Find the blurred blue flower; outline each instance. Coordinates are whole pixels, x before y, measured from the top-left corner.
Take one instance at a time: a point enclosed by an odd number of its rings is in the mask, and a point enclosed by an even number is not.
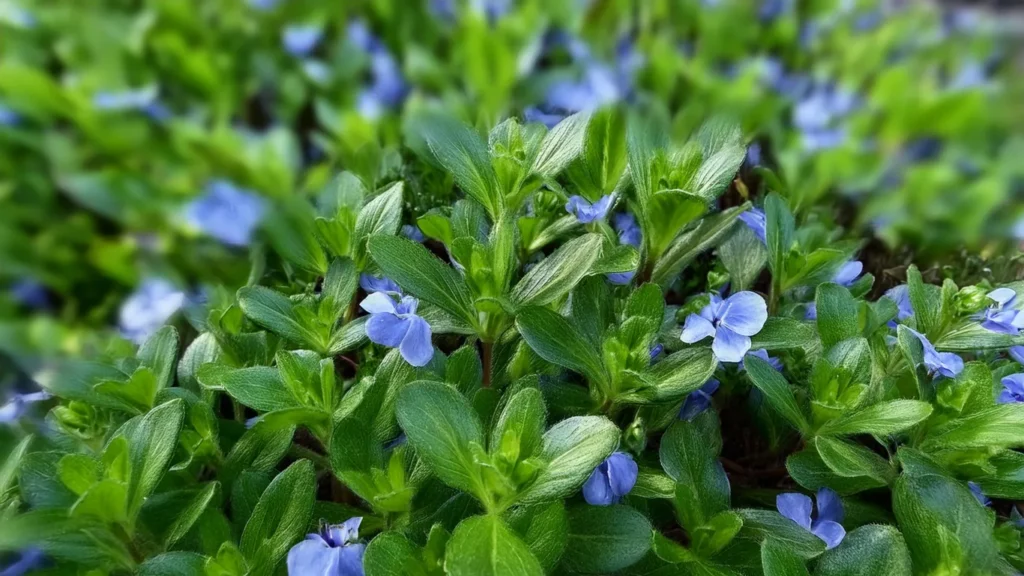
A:
[[[618,234],[620,243],[639,248],[642,243],[642,231],[635,218],[631,213],[624,212],[622,213],[616,213],[613,217],[613,225]]]
[[[766,349],[750,350],[745,356],[754,356],[763,360],[768,363],[771,367],[780,372],[783,370],[783,365],[780,359],[775,357],[771,357]],[[741,360],[740,367],[740,371],[744,371],[746,370],[744,362]]]
[[[664,350],[664,346],[661,344],[657,344],[653,346],[649,350],[650,360],[651,364],[655,363],[656,360],[661,354]]]
[[[762,161],[762,148],[760,142],[751,142],[748,146],[746,156],[744,162],[748,168],[753,168],[761,165]]]
[[[926,336],[910,328],[911,333],[915,335],[922,344],[924,355],[923,362],[929,375],[935,377],[942,376],[948,378],[954,378],[963,370],[964,364],[963,360],[957,355],[953,353],[943,352],[938,352],[932,343],[928,340]]]
[[[942,22],[944,30],[948,34],[966,32],[972,32],[976,30],[981,21],[977,11],[970,9],[957,7],[944,10],[942,16]]]
[[[968,487],[971,493],[979,503],[983,506],[987,507],[991,505],[991,501],[988,497],[984,495],[981,489],[980,485],[972,481],[968,481]]]
[[[986,82],[988,74],[983,63],[976,60],[970,60],[961,65],[955,76],[950,81],[947,87],[951,90],[968,90],[984,86]]]
[[[277,7],[281,0],[248,0],[248,5],[253,8],[257,10],[264,11],[268,11],[272,10]]]
[[[766,215],[763,210],[756,208],[752,208],[739,215],[739,219],[745,223],[755,234],[762,243],[766,243]]]
[[[154,85],[137,89],[116,91],[102,91],[95,93],[92,100],[93,106],[98,110],[108,112],[139,111],[145,114],[154,120],[159,121],[165,120],[170,116],[170,112],[163,104],[158,101],[158,90]]]
[[[853,94],[834,85],[815,87],[808,95],[797,102],[793,112],[793,123],[802,136],[804,147],[808,152],[832,149],[841,145],[846,141],[847,131],[841,121],[855,109],[857,101]]]
[[[792,4],[792,0],[762,0],[758,13],[759,20],[763,23],[769,23],[782,15],[791,9]]]
[[[355,20],[348,25],[346,31],[349,42],[359,50],[370,57],[370,83],[361,90],[356,106],[361,115],[369,119],[377,119],[387,110],[399,107],[407,96],[408,87],[402,75],[400,65],[383,42],[376,38],[362,20]]]
[[[716,294],[712,294],[710,303],[702,309],[699,314],[691,314],[686,318],[680,338],[684,343],[692,344],[708,337],[713,337],[712,350],[716,358],[722,362],[740,362],[751,346],[750,338],[761,330],[767,319],[767,307],[763,298],[754,292],[744,291],[735,294],[724,300]]]
[[[720,386],[720,382],[716,379],[712,378],[703,385],[699,389],[692,392],[687,395],[679,411],[678,418],[682,420],[691,421],[706,410],[711,406],[713,394],[717,391]]]
[[[217,179],[208,183],[203,195],[187,204],[184,210],[185,217],[188,222],[206,234],[230,246],[241,247],[250,244],[254,232],[266,212],[266,203],[263,198],[226,180]]]
[[[995,304],[986,309],[980,317],[982,327],[993,332],[1015,336],[1019,335],[1024,326],[1024,312],[1016,309],[1017,297],[1016,292],[1009,288],[998,288],[987,295]]]
[[[25,413],[32,404],[50,399],[51,395],[45,391],[39,391],[32,393],[14,393],[9,401],[0,408],[0,423],[14,423]]]
[[[323,36],[323,30],[321,26],[315,25],[291,25],[284,28],[282,32],[282,42],[286,51],[296,57],[304,57],[309,55],[316,48]]]
[[[1020,218],[1015,224],[1013,230],[1013,235],[1016,239],[1020,240],[1024,240],[1024,218]]]
[[[816,320],[817,318],[816,302],[812,302],[814,301],[808,303],[805,309],[805,314],[804,316],[805,320]]]
[[[0,103],[0,126],[6,126],[11,127],[21,123],[21,116],[16,111]]]
[[[1012,346],[1008,352],[1010,357],[1014,360],[1019,364],[1024,365],[1024,346]]]
[[[430,0],[429,5],[429,9],[432,15],[440,20],[448,22],[454,22],[456,15],[455,0]]]
[[[433,349],[431,341],[431,328],[425,320],[416,314],[418,300],[410,296],[404,296],[397,304],[389,294],[384,292],[374,292],[365,298],[359,305],[372,315],[366,324],[366,333],[371,342],[393,348],[398,348],[403,358],[411,365],[419,367],[424,366],[430,361],[433,355]]]
[[[897,321],[901,322],[913,316],[914,312],[912,306],[909,295],[909,289],[907,285],[899,285],[888,290],[883,296],[893,301],[897,306],[898,310],[896,320],[888,322],[890,327],[895,328]]]
[[[125,337],[140,345],[179,310],[183,307],[187,300],[185,292],[177,288],[167,280],[159,278],[147,278],[140,283],[135,292],[124,301],[120,309],[119,318],[120,328]]]
[[[570,197],[565,205],[565,210],[570,214],[575,215],[580,223],[587,224],[604,218],[607,214],[613,201],[613,195],[605,195],[592,204],[581,196],[575,195]]]
[[[607,279],[614,285],[626,285],[631,282],[635,275],[635,271],[629,271],[627,272],[610,273],[606,274]]]
[[[398,284],[386,277],[376,277],[365,273],[361,273],[359,281],[360,287],[368,294],[375,292],[386,292],[401,295],[402,291]]]
[[[584,498],[588,504],[599,506],[609,506],[617,503],[627,494],[631,491],[638,478],[638,466],[630,454],[616,451],[595,469],[582,488]]]
[[[863,270],[863,264],[859,261],[853,260],[843,264],[834,276],[833,281],[837,284],[848,287],[854,283],[860,276]]]
[[[10,294],[13,299],[25,307],[36,309],[46,308],[49,304],[49,300],[45,286],[34,279],[28,278],[22,278],[13,282],[10,288]]]
[[[813,503],[810,497],[799,493],[784,493],[777,496],[776,502],[779,513],[813,534],[825,542],[828,550],[834,548],[844,539],[846,532],[841,523],[844,517],[844,511],[842,503],[838,495],[829,488],[820,488],[816,494],[817,512],[817,517],[812,520]]]
[[[471,0],[471,6],[474,11],[485,16],[490,23],[492,24],[507,14],[511,10],[512,0]]]
[[[853,27],[856,32],[868,32],[877,28],[883,21],[884,17],[880,9],[875,8],[863,12],[857,15],[854,20]]]
[[[419,243],[422,243],[427,239],[422,232],[417,226],[411,225],[402,225],[401,232],[404,237]]]
[[[338,525],[325,525],[319,532],[307,535],[307,538],[290,549],[287,558],[288,576],[364,576],[363,557],[366,545],[358,542],[358,532],[362,517],[353,517]]]
[[[933,160],[941,154],[944,144],[941,139],[934,137],[922,137],[913,140],[906,145],[903,150],[903,155],[908,162],[924,162]]]
[[[30,573],[43,567],[45,563],[45,554],[40,548],[30,547],[20,552],[18,559],[13,563],[9,565],[0,572],[0,576],[22,576]]]
[[[1003,388],[997,400],[1000,403],[1013,403],[1024,402],[1024,373],[1017,373],[1005,377],[1000,380]]]

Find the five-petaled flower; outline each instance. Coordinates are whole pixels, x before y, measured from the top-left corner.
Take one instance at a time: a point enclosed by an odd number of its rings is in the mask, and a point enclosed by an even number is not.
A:
[[[691,421],[710,407],[712,400],[712,396],[720,386],[720,382],[716,379],[710,379],[700,388],[688,394],[685,399],[682,405],[678,416],[680,420]]]
[[[828,550],[838,546],[845,536],[846,532],[841,524],[844,516],[843,505],[837,494],[829,488],[820,488],[816,494],[817,512],[817,517],[812,520],[812,512],[813,504],[811,498],[806,495],[798,493],[784,493],[777,496],[776,503],[779,513],[796,523],[825,542]]]
[[[758,333],[767,321],[767,307],[763,298],[754,292],[744,291],[735,294],[724,300],[717,295],[712,294],[710,303],[701,310],[699,314],[691,314],[686,318],[681,336],[683,342],[692,344],[710,336],[714,338],[712,349],[717,359],[722,362],[740,362],[751,347],[750,337]]]
[[[613,195],[607,195],[592,203],[580,196],[576,195],[570,197],[565,206],[566,211],[571,214],[576,216],[580,223],[587,224],[604,218],[607,214],[613,202]]]
[[[363,557],[366,545],[358,542],[358,531],[362,517],[353,517],[338,525],[324,525],[319,532],[308,535],[306,539],[292,547],[287,556],[287,567],[289,576],[364,576]]]
[[[583,486],[583,494],[585,499],[589,504],[597,506],[608,506],[619,502],[621,498],[630,492],[638,479],[638,466],[630,454],[616,451],[597,467]]]
[[[1013,403],[1024,402],[1024,373],[1015,373],[1002,378],[1001,382],[1003,389],[996,400],[1000,403]]]
[[[40,391],[38,392],[22,394],[15,393],[9,402],[0,408],[0,423],[12,423],[18,420],[28,409],[31,404],[47,400],[52,397],[47,391]]]
[[[926,336],[914,330],[910,329],[911,333],[917,337],[923,346],[923,362],[929,375],[934,376],[941,376],[949,378],[954,378],[963,370],[964,364],[963,360],[957,354],[946,352],[938,352],[933,344],[928,340]]]
[[[739,219],[745,223],[754,233],[762,243],[766,243],[766,215],[764,211],[756,208],[753,208],[740,214]]]
[[[833,281],[837,284],[849,287],[859,278],[863,270],[863,265],[860,261],[852,260],[843,264],[834,276]]]
[[[404,296],[397,304],[387,292],[374,292],[365,298],[360,304],[363,309],[371,314],[365,328],[367,336],[372,342],[389,347],[398,348],[402,356],[410,365],[421,367],[429,363],[433,355],[433,348],[431,342],[431,328],[425,320],[416,314],[418,300],[410,296]]]
[[[982,327],[993,332],[1015,336],[1019,335],[1024,326],[1024,312],[1014,308],[1017,303],[1017,296],[1014,290],[1007,288],[998,288],[987,295],[995,304],[986,309],[982,316]]]

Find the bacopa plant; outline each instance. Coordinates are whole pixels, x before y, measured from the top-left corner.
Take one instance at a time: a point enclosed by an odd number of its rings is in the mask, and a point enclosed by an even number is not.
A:
[[[1024,497],[1024,284],[958,286],[952,277],[932,285],[914,265],[900,271],[901,284],[887,292],[857,258],[862,244],[794,215],[773,174],[763,169],[759,188],[732,185],[747,155],[743,133],[725,120],[709,120],[684,143],[662,136],[656,123],[613,107],[570,116],[551,128],[508,118],[485,135],[447,116],[424,112],[410,123],[410,164],[435,171],[456,201],[421,212],[410,211],[420,191],[388,177],[368,185],[350,172],[338,176],[313,206],[301,200],[260,205],[261,224],[240,218],[253,263],[246,286],[209,287],[203,299],[159,280],[122,313],[135,347],[120,346],[86,360],[49,362],[33,375],[41,390],[25,389],[0,410],[0,419],[17,437],[0,470],[0,549],[7,573],[243,576],[538,575],[549,574],[700,575],[1013,574],[1024,568],[1023,522],[1014,502]],[[296,28],[283,38],[292,53],[306,54],[316,46],[320,32]]]

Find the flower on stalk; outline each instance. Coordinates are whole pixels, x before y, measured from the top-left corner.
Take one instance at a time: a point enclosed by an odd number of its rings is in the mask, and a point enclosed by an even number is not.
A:
[[[15,393],[9,402],[0,408],[0,423],[15,423],[26,412],[31,404],[47,400],[52,397],[47,391],[38,391],[38,392],[22,394]]]
[[[583,486],[583,492],[584,498],[589,504],[597,506],[608,506],[618,503],[622,497],[629,493],[637,481],[638,475],[638,466],[634,461],[631,455],[621,452],[615,452],[597,467]]]
[[[217,179],[208,183],[202,196],[191,201],[184,209],[185,218],[193,226],[224,244],[235,247],[247,246],[250,242],[254,232],[266,212],[266,204],[264,200],[251,191],[241,188],[226,180]]]
[[[853,260],[846,263],[838,270],[833,279],[836,284],[848,287],[855,283],[860,276],[863,270],[863,264],[859,261]]]
[[[991,505],[991,501],[982,491],[980,485],[972,481],[968,481],[968,487],[970,491],[977,501],[982,505],[987,507]]]
[[[621,244],[628,245],[639,248],[642,243],[642,231],[633,214],[626,212],[618,213],[613,216],[613,225],[618,234],[619,239]]]
[[[386,277],[377,277],[362,272],[359,281],[360,287],[368,294],[375,292],[386,292],[401,295],[402,291],[398,284]]]
[[[1019,364],[1024,365],[1024,346],[1015,346],[1010,348],[1008,352],[1009,356]]]
[[[575,215],[580,223],[587,224],[604,218],[607,214],[613,201],[613,195],[607,195],[592,203],[580,196],[574,195],[569,198],[565,206],[565,210],[570,214]]]
[[[121,307],[119,315],[119,324],[123,335],[139,345],[144,341],[185,305],[187,298],[185,293],[166,280],[159,278],[150,278],[142,281],[134,293],[125,300]]]
[[[316,47],[323,35],[323,31],[320,26],[312,25],[292,25],[286,27],[282,32],[282,42],[287,52],[297,57],[304,57],[309,55]]]
[[[1004,388],[998,397],[997,402],[1002,403],[1015,403],[1024,402],[1024,373],[1017,373],[1005,377],[1001,379],[1001,383]]]
[[[367,337],[374,343],[393,348],[398,348],[402,357],[411,365],[421,367],[429,363],[433,355],[433,349],[431,341],[431,328],[425,320],[416,314],[418,299],[405,295],[397,304],[389,294],[384,292],[374,292],[365,298],[359,305],[371,315],[365,326]]]
[[[981,317],[982,321],[981,325],[986,329],[993,332],[1015,336],[1020,334],[1021,329],[1024,329],[1024,312],[1014,309],[1017,302],[1017,296],[1014,290],[1007,288],[998,288],[987,295],[995,304],[987,309]]]
[[[735,294],[724,300],[716,294],[711,295],[711,302],[697,314],[691,314],[686,318],[680,339],[686,343],[692,344],[710,336],[714,339],[712,349],[716,358],[722,362],[740,362],[751,347],[750,337],[757,334],[763,327],[767,319],[767,306],[762,297],[753,292],[744,291]]]
[[[841,524],[844,516],[844,511],[841,500],[835,492],[827,488],[820,488],[816,494],[817,512],[817,517],[812,520],[812,512],[813,504],[811,498],[806,495],[798,493],[784,493],[777,496],[776,503],[779,513],[813,534],[825,542],[828,550],[838,546],[847,533]]]
[[[766,349],[759,349],[757,350],[749,351],[745,356],[755,356],[767,362],[771,367],[780,372],[783,370],[783,365],[780,359],[774,357],[770,357]],[[740,370],[745,371],[745,365],[743,361],[741,361]]]
[[[338,525],[324,525],[319,532],[307,535],[307,538],[290,549],[287,558],[287,567],[289,576],[364,576],[363,557],[366,545],[358,542],[358,531],[362,517],[353,517]]]
[[[766,215],[764,211],[757,208],[753,208],[740,214],[739,219],[745,223],[754,233],[762,243],[766,243]]]
[[[719,387],[721,383],[716,379],[710,379],[700,388],[688,394],[685,399],[681,407],[678,417],[680,420],[691,421],[710,407],[712,402],[712,397]]]
[[[16,561],[0,571],[0,576],[22,576],[33,572],[43,567],[46,559],[45,554],[40,548],[30,547],[20,552],[18,559]]]
[[[911,333],[917,337],[923,346],[924,357],[923,362],[929,375],[934,377],[941,376],[949,378],[954,378],[963,370],[964,364],[963,360],[957,354],[946,352],[938,352],[932,343],[928,340],[926,336],[910,328]]]

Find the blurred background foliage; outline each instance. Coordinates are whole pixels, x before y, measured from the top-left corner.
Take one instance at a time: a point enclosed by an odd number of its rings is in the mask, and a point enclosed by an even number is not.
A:
[[[836,228],[865,246],[861,257],[886,288],[885,271],[896,275],[911,260],[958,281],[1005,280],[1020,273],[1019,245],[1024,234],[1024,137],[1016,37],[1005,13],[916,2],[837,0],[378,0],[335,2],[288,0],[96,0],[85,2],[0,0],[0,285],[0,347],[26,371],[52,355],[96,355],[131,338],[132,317],[157,305],[189,308],[219,296],[212,286],[241,286],[265,256],[262,244],[295,204],[330,205],[341,184],[371,193],[400,178],[406,182],[407,221],[432,209],[448,210],[456,193],[450,177],[422,160],[410,117],[434,108],[488,130],[509,115],[550,125],[571,113],[622,104],[660,123],[680,143],[710,115],[737,117],[751,146],[746,164],[723,203],[735,205],[769,187],[785,195],[801,220]],[[539,201],[531,210],[562,212]],[[343,169],[358,182],[334,180]]]

